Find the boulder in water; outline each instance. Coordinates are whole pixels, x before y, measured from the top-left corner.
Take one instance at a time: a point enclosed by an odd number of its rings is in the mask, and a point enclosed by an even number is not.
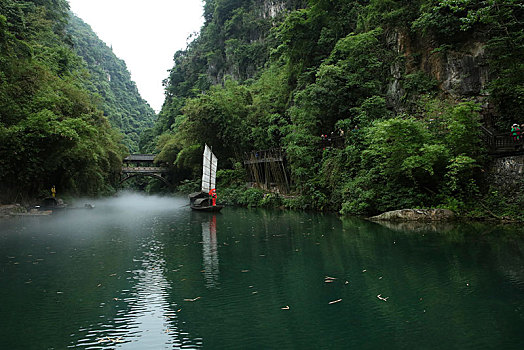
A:
[[[368,219],[375,221],[447,221],[455,219],[455,214],[451,211],[447,209],[403,209],[386,212]]]

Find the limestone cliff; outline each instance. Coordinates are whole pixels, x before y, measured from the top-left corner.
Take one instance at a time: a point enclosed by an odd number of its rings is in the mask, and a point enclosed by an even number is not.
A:
[[[391,79],[388,85],[388,97],[391,104],[397,111],[405,111],[405,100],[409,87],[405,86],[409,84],[408,77],[418,74],[423,74],[428,79],[427,83],[434,85],[443,97],[455,100],[471,99],[484,105],[484,113],[493,113],[487,99],[489,95],[487,88],[489,81],[489,68],[485,51],[486,42],[473,38],[467,40],[456,47],[436,46],[434,42],[418,35],[408,34],[405,30],[397,29],[386,38],[390,47],[399,57],[390,65]],[[423,92],[418,85],[417,93]]]

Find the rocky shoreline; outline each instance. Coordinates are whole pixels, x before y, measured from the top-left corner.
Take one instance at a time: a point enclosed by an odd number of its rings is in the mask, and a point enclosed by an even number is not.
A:
[[[421,221],[425,222],[430,221],[450,221],[456,219],[456,215],[451,210],[445,209],[403,209],[399,210],[389,211],[379,215],[368,218],[372,221]]]
[[[27,209],[23,206],[19,204],[10,204],[8,205],[0,205],[0,218],[3,217],[7,217],[19,214],[26,213],[27,213]]]

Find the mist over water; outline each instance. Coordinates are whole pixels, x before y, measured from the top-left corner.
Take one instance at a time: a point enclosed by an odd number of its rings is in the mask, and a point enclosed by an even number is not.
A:
[[[83,207],[84,203],[94,204],[96,208],[104,211],[109,210],[116,215],[120,211],[125,215],[132,213],[136,215],[142,212],[156,212],[171,211],[184,208],[188,205],[188,201],[185,197],[181,196],[174,197],[170,196],[146,195],[141,193],[125,191],[127,192],[119,192],[116,196],[99,199],[90,199],[86,198],[76,199],[72,201],[72,207]]]
[[[190,210],[184,197],[150,196],[129,192],[123,192],[114,197],[101,199],[77,199],[68,204],[73,209],[59,212],[51,216],[16,218],[0,222],[0,280],[4,287],[0,294],[1,301],[15,300],[11,307],[0,309],[3,318],[0,322],[0,335],[11,349],[82,347],[112,348],[117,345],[137,349],[157,348],[159,344],[177,347],[189,341],[178,327],[170,327],[170,321],[177,318],[167,299],[170,287],[164,276],[165,261],[161,253],[164,244],[155,237],[164,233],[156,230],[165,224],[176,225],[177,217],[187,215]],[[31,338],[21,337],[22,328],[38,328]],[[85,202],[94,205],[94,209],[83,209]]]
[[[122,193],[115,197],[96,200],[78,199],[70,206],[83,207],[84,203],[95,204],[95,209],[75,209],[44,217],[19,217],[0,221],[0,349],[53,349],[76,348],[94,349],[253,348],[275,349],[420,348],[456,348],[467,349],[490,348],[520,349],[524,341],[521,330],[524,324],[524,239],[510,229],[486,225],[380,225],[357,219],[341,219],[333,215],[298,212],[226,208],[219,214],[191,212],[186,197],[150,196],[134,193]]]

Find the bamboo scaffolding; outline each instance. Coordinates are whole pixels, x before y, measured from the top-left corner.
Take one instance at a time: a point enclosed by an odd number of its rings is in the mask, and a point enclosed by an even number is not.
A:
[[[248,171],[250,180],[253,182],[255,187],[261,188],[270,191],[276,190],[281,193],[287,193],[289,190],[289,183],[283,153],[281,149],[272,149],[270,150],[253,151],[244,155],[244,164]]]

